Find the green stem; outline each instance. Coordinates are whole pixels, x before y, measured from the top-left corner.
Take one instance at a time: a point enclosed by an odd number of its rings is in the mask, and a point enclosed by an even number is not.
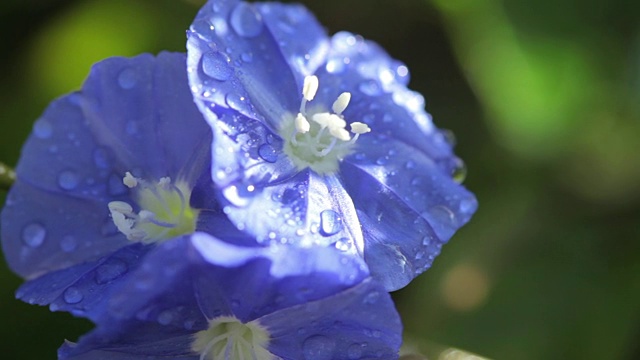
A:
[[[0,163],[0,190],[8,191],[15,181],[16,177],[16,173],[13,169],[1,162]]]

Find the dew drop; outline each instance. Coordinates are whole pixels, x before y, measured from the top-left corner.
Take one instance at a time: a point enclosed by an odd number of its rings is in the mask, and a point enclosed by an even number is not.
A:
[[[385,165],[387,164],[389,160],[388,157],[384,156],[385,157],[381,157],[376,160],[376,164],[379,165]]]
[[[276,151],[272,145],[265,143],[259,147],[258,152],[260,157],[267,162],[271,163],[275,163],[277,160],[277,155],[278,155]]]
[[[245,52],[241,54],[241,58],[245,63],[249,63],[253,61],[253,54],[249,52]]]
[[[46,231],[44,227],[40,224],[36,223],[31,223],[23,228],[22,233],[22,239],[25,244],[30,247],[35,248],[39,246],[43,243],[46,236]]]
[[[73,287],[68,287],[65,291],[63,295],[64,301],[68,303],[69,304],[76,304],[82,301],[83,299],[83,294],[77,288]]]
[[[456,159],[455,167],[454,168],[452,172],[452,177],[454,181],[460,184],[463,183],[466,178],[467,173],[467,169],[465,163],[460,159]]]
[[[238,207],[243,207],[248,205],[250,201],[251,192],[241,186],[231,185],[224,188],[222,192],[225,197],[229,202]]]
[[[70,252],[74,251],[77,247],[77,240],[72,236],[64,236],[60,242],[60,248],[65,252]]]
[[[335,234],[342,230],[342,220],[340,214],[332,210],[323,210],[320,215],[320,233],[325,236],[330,236]]]
[[[252,5],[242,2],[237,5],[231,12],[230,19],[231,26],[239,36],[250,38],[259,35],[262,31],[263,26],[261,14],[256,11]]]
[[[347,355],[349,359],[353,360],[360,359],[362,355],[362,347],[360,344],[356,344],[354,343],[347,348]]]
[[[329,360],[333,359],[333,355],[335,350],[336,345],[335,341],[325,336],[319,335],[308,337],[303,343],[303,355],[306,360]]]
[[[373,305],[378,301],[380,297],[380,293],[376,291],[374,291],[365,296],[365,297],[363,300],[363,304],[368,305]]]
[[[416,165],[414,161],[410,160],[408,160],[405,164],[405,168],[407,169],[411,169],[415,168]]]
[[[94,164],[99,168],[105,169],[110,167],[110,162],[109,155],[106,149],[102,147],[99,147],[94,150],[93,155]]]
[[[68,170],[60,173],[58,177],[58,184],[62,189],[67,190],[71,190],[75,189],[78,185],[79,181],[78,177],[75,172]]]
[[[339,74],[345,71],[345,66],[344,62],[340,59],[333,58],[328,61],[326,65],[326,71],[332,74]]]
[[[104,284],[114,280],[120,277],[127,272],[128,268],[126,263],[121,260],[115,259],[104,264],[97,268],[96,273],[96,282],[99,284]]]
[[[202,69],[205,74],[210,77],[217,80],[222,81],[226,81],[232,76],[233,70],[229,64],[229,60],[227,56],[220,52],[211,51],[204,54],[202,58]]]
[[[173,313],[169,310],[165,310],[159,314],[157,320],[159,324],[164,325],[168,325],[172,322],[173,318]]]
[[[381,94],[381,89],[378,83],[374,80],[364,80],[358,87],[360,91],[366,95],[373,96],[377,96]]]
[[[247,103],[246,98],[235,93],[230,93],[226,96],[225,100],[228,106],[235,110],[236,110],[244,114],[248,114],[248,107]]]
[[[441,241],[446,241],[451,238],[456,229],[455,218],[455,214],[447,207],[443,205],[438,205],[431,208],[424,214],[436,234]]]
[[[117,79],[119,86],[123,89],[129,89],[133,88],[136,84],[137,82],[137,78],[136,74],[134,70],[130,68],[129,68],[122,70],[119,74]]]
[[[44,119],[40,119],[34,124],[33,129],[35,136],[41,139],[45,139],[50,138],[53,132],[53,128],[50,122]]]
[[[467,214],[473,211],[473,210],[476,206],[476,204],[475,200],[471,199],[465,199],[460,202],[460,203],[459,207],[461,212]]]
[[[445,129],[440,130],[440,131],[444,138],[444,139],[449,145],[454,146],[455,146],[457,142],[455,134],[454,135],[453,131],[446,129]]]

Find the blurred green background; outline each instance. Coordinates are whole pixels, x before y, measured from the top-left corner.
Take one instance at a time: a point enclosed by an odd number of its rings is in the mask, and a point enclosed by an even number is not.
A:
[[[332,34],[345,29],[381,43],[392,56],[406,62],[412,74],[411,88],[423,93],[437,126],[454,131],[458,143],[456,151],[468,164],[466,186],[477,194],[481,206],[475,218],[453,238],[430,270],[394,296],[413,344],[428,353],[433,343],[456,346],[493,359],[640,359],[640,31],[640,3],[627,0],[303,0]],[[0,159],[13,167],[34,121],[52,99],[79,87],[93,62],[112,55],[132,56],[142,52],[184,51],[185,31],[203,0],[5,0],[0,3],[0,32],[4,46],[0,52]],[[21,281],[0,263],[0,330],[4,359],[53,359],[64,338],[73,340],[92,327],[88,322],[14,300],[14,292]]]

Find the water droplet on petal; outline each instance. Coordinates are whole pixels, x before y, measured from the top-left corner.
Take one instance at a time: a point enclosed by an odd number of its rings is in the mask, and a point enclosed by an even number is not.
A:
[[[263,27],[262,18],[259,12],[256,11],[252,5],[242,2],[241,1],[233,10],[230,16],[230,22],[232,27],[238,35],[249,38],[254,37],[260,34]]]
[[[271,163],[275,163],[277,160],[277,153],[273,146],[265,143],[259,147],[258,152],[260,157],[267,162]]]
[[[342,220],[340,214],[332,210],[323,210],[320,215],[320,231],[322,235],[326,236],[330,236],[335,234],[342,230],[343,225],[342,224]]]
[[[63,295],[64,301],[68,303],[69,304],[76,304],[82,301],[83,299],[83,294],[77,288],[73,287],[68,287],[65,291]]]
[[[452,177],[454,181],[460,184],[463,183],[466,178],[467,173],[467,169],[465,163],[460,159],[456,159],[455,167],[452,172]]]
[[[231,185],[224,188],[222,192],[225,197],[229,202],[238,207],[243,207],[248,205],[253,195],[251,191],[248,190],[242,186]]]
[[[441,241],[446,241],[451,238],[456,228],[455,219],[455,215],[450,209],[443,205],[438,205],[431,208],[424,214],[436,234]]]
[[[235,93],[230,93],[226,96],[225,100],[228,106],[235,110],[236,110],[244,114],[248,114],[249,112],[248,105],[245,97],[239,95]]]
[[[64,236],[60,242],[60,248],[65,252],[71,252],[75,250],[77,246],[77,240],[72,236]]]
[[[46,139],[51,137],[53,130],[53,128],[50,122],[44,119],[40,119],[34,124],[33,129],[35,136],[41,139]]]
[[[120,87],[124,89],[130,89],[134,87],[136,85],[137,81],[137,77],[135,71],[132,69],[128,68],[123,70],[119,73],[117,80]]]
[[[72,190],[76,188],[79,182],[78,176],[77,176],[75,172],[68,170],[60,173],[58,177],[58,184],[62,189],[67,190]]]
[[[359,84],[359,90],[363,93],[370,96],[377,96],[381,94],[381,89],[378,83],[374,80],[366,80]]]
[[[100,147],[99,147],[94,150],[93,155],[94,164],[99,168],[105,169],[110,167],[110,163],[109,154],[106,148]]]
[[[228,80],[233,74],[233,70],[229,64],[229,59],[227,56],[220,52],[211,51],[204,54],[202,58],[202,69],[205,74],[210,77],[217,80],[224,81]]]
[[[354,343],[347,348],[347,355],[349,359],[356,360],[361,358],[362,354],[362,347],[360,344],[356,344]]]
[[[363,304],[368,305],[373,305],[377,302],[380,297],[380,293],[376,291],[374,291],[365,296],[365,297],[363,300]]]
[[[30,247],[35,248],[39,246],[43,243],[46,236],[46,231],[44,227],[40,224],[36,223],[31,223],[23,228],[22,233],[22,239],[25,244]]]
[[[172,322],[173,318],[173,313],[169,310],[165,310],[159,314],[157,320],[159,324],[164,325],[168,325]]]
[[[335,341],[325,336],[320,335],[316,335],[308,338],[303,342],[303,355],[306,360],[332,360],[335,349],[336,344]]]
[[[128,268],[126,263],[120,260],[116,259],[108,262],[100,266],[96,271],[96,282],[99,284],[104,284],[108,282],[112,281],[120,277],[127,272]]]
[[[326,65],[326,71],[332,74],[339,74],[345,71],[345,66],[344,62],[340,59],[333,58],[328,61]]]
[[[243,62],[249,63],[253,61],[253,54],[249,52],[245,52],[241,54],[241,58]]]

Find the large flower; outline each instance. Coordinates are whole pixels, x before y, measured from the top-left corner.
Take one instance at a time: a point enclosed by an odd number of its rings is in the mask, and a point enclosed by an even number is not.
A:
[[[363,256],[375,277],[389,290],[401,288],[415,276],[428,268],[444,243],[471,217],[477,206],[476,198],[452,178],[462,163],[454,154],[445,134],[436,128],[425,110],[422,96],[405,88],[409,78],[407,67],[390,57],[377,45],[349,33],[339,33],[329,38],[313,16],[303,6],[274,3],[251,4],[235,0],[210,0],[199,12],[188,33],[188,68],[190,85],[200,109],[214,129],[212,179],[219,186],[225,212],[238,227],[252,233],[262,243],[334,246],[346,252]]]
[[[53,102],[36,123],[32,134],[25,145],[17,169],[17,180],[8,195],[2,214],[2,245],[7,262],[14,271],[30,280],[46,274],[48,281],[27,283],[17,295],[30,303],[49,304],[59,297],[60,303],[51,307],[82,314],[95,308],[91,305],[112,282],[137,266],[142,256],[156,243],[198,230],[225,234],[231,239],[237,231],[221,211],[210,189],[212,185],[209,174],[211,132],[193,103],[187,84],[184,54],[161,53],[158,57],[143,55],[130,59],[112,58],[95,65],[82,90],[63,97]],[[83,276],[92,276],[94,287],[84,293],[68,285]],[[99,259],[98,263],[87,263]]]
[[[389,360],[397,358],[401,339],[401,324],[390,297],[381,286],[370,278],[366,267],[361,259],[341,253],[332,248],[304,249],[293,247],[266,248],[258,247],[240,247],[223,242],[206,234],[197,233],[190,236],[163,243],[147,255],[143,266],[128,274],[113,291],[105,313],[97,321],[97,328],[74,344],[67,344],[59,350],[60,359],[200,359],[309,360],[372,359]]]

